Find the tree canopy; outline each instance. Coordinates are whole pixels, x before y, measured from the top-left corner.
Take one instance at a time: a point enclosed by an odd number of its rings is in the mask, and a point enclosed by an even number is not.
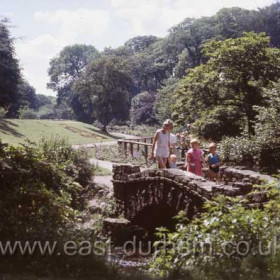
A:
[[[3,19],[0,23],[0,107],[9,107],[12,103],[16,102],[18,95],[18,85],[21,77],[19,65],[15,55],[14,42],[10,35],[10,32],[8,28],[8,21]]]
[[[129,111],[130,97],[129,91],[132,86],[132,81],[131,77],[127,71],[125,60],[124,59],[114,56],[102,57],[93,62],[88,65],[85,72],[75,84],[74,88],[79,94],[79,101],[82,105],[84,110],[87,112],[92,112],[95,119],[99,121],[103,126],[103,130],[106,131],[106,128],[110,121],[115,118],[124,120],[128,118]]]
[[[87,122],[92,122],[92,112],[84,112],[76,93],[73,89],[73,85],[76,80],[81,77],[87,65],[92,61],[98,58],[99,54],[95,47],[86,45],[77,45],[67,46],[61,51],[57,57],[53,58],[50,62],[49,74],[50,78],[50,82],[48,83],[48,87],[53,90],[57,92],[57,97],[58,105],[64,102],[67,105],[72,107],[78,120],[81,120]]]
[[[252,33],[244,33],[243,37],[221,41],[213,40],[205,44],[203,51],[204,55],[208,59],[206,63],[188,71],[187,76],[183,79],[181,87],[177,93],[177,101],[174,107],[174,116],[178,122],[197,121],[205,116],[213,114],[214,109],[218,115],[217,107],[224,108],[231,111],[237,117],[233,123],[237,124],[242,116],[247,120],[247,125],[249,134],[254,134],[253,126],[256,114],[253,106],[263,104],[264,100],[262,93],[264,88],[269,87],[271,83],[280,78],[280,50],[276,48],[269,48],[269,38],[263,33],[257,34]],[[215,137],[215,131],[213,131],[212,137]],[[233,112],[237,110],[237,115]]]

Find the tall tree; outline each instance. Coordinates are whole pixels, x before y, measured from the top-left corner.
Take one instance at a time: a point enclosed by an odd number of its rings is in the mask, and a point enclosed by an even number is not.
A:
[[[159,40],[157,37],[153,36],[137,36],[125,42],[124,46],[128,48],[131,52],[133,54],[138,53],[144,50],[154,43],[158,40]]]
[[[7,117],[18,117],[19,112],[20,108],[28,108],[33,110],[37,110],[38,108],[36,91],[35,90],[26,80],[20,79],[17,89],[17,98],[12,104],[9,108],[7,115]]]
[[[271,45],[275,47],[280,47],[280,3],[278,2],[266,7],[261,9],[260,8],[258,13],[257,14],[257,20],[260,26],[261,31],[265,31],[264,32],[271,37]]]
[[[144,124],[148,124],[149,125],[157,123],[153,109],[153,104],[155,100],[155,93],[151,92],[143,92],[132,98],[131,105],[130,117],[132,125]]]
[[[91,107],[94,118],[100,122],[103,126],[103,130],[106,131],[106,128],[110,121],[114,119],[123,120],[127,119],[129,114],[130,96],[130,91],[132,84],[132,80],[127,70],[124,59],[113,56],[103,57],[90,63],[87,67],[85,72],[76,83],[74,89],[78,94],[79,102],[86,108]]]
[[[157,119],[161,124],[164,120],[173,118],[172,117],[172,106],[175,102],[175,92],[178,90],[180,83],[181,80],[171,77],[165,81],[166,85],[158,90],[156,95],[156,99],[153,105],[154,107],[154,111]]]
[[[80,78],[89,62],[94,60],[98,58],[99,54],[95,47],[87,45],[77,45],[67,46],[61,51],[57,57],[53,58],[50,62],[50,67],[48,72],[50,77],[50,82],[48,83],[48,87],[53,90],[57,92],[57,98],[58,104],[65,103],[69,106],[73,108],[75,114],[79,120],[87,122],[92,122],[92,112],[84,112],[77,96],[73,89],[73,85],[76,80]]]
[[[10,35],[8,27],[8,21],[3,19],[0,23],[0,107],[6,107],[10,105],[15,102],[18,96],[17,94],[18,90],[18,84],[20,80],[20,71],[18,61],[16,58],[13,40]]]
[[[233,110],[238,109],[238,112],[242,112],[247,121],[248,131],[249,135],[254,133],[253,126],[256,115],[254,108],[255,105],[261,105],[264,101],[262,93],[264,88],[269,87],[270,83],[280,78],[280,50],[275,48],[269,48],[269,38],[264,33],[258,34],[252,32],[244,33],[244,37],[220,41],[212,40],[206,44],[203,53],[208,59],[207,63],[201,65],[189,71],[187,76],[183,80],[181,88],[177,93],[177,102],[174,107],[175,111],[174,115],[179,122],[190,121],[197,121],[214,110],[219,106]]]

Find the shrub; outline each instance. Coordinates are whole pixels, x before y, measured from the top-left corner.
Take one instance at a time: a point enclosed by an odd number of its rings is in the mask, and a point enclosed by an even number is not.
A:
[[[26,107],[19,109],[19,119],[37,119],[38,117],[37,113],[33,110],[27,107]]]
[[[146,91],[138,94],[134,97],[132,98],[131,105],[130,116],[131,122],[133,126],[141,124],[153,124],[157,123],[154,113],[153,109],[153,105],[155,100],[155,93],[151,92],[146,92]]]
[[[0,107],[0,118],[4,118],[6,116],[7,110],[3,109],[5,108]]]
[[[189,279],[278,279],[280,274],[279,266],[280,260],[280,253],[273,249],[277,244],[273,243],[278,236],[274,234],[279,232],[280,226],[278,215],[280,208],[280,191],[273,185],[259,187],[267,192],[271,199],[263,208],[249,208],[244,205],[240,198],[236,199],[222,196],[217,197],[214,201],[206,203],[205,208],[205,213],[188,224],[182,220],[182,215],[179,217],[182,221],[178,224],[175,232],[170,232],[165,229],[160,229],[157,235],[161,238],[166,237],[166,245],[157,250],[151,263],[152,269],[157,275],[164,276],[175,274],[184,275]],[[159,240],[155,245],[159,246]],[[268,249],[272,250],[267,253]]]
[[[37,146],[29,142],[29,146],[15,147],[0,143],[0,170],[1,174],[0,181],[1,190],[0,207],[0,217],[1,229],[0,234],[2,238],[14,237],[15,238],[32,240],[56,237],[60,236],[60,232],[68,229],[67,224],[75,221],[76,214],[73,205],[78,205],[77,195],[81,193],[82,187],[89,182],[89,173],[84,178],[80,173],[83,166],[87,166],[84,158],[74,151],[71,150],[69,145],[64,140],[52,139],[50,141],[44,140]]]
[[[235,108],[225,108],[218,106],[211,110],[204,113],[199,120],[194,122],[194,126],[198,128],[198,136],[214,141],[218,141],[222,139],[223,136],[233,136],[240,135],[242,124],[242,119],[243,121],[242,114]]]
[[[241,164],[250,165],[259,164],[260,160],[262,144],[253,140],[255,139],[249,139],[249,138],[245,136],[240,136],[242,137],[224,138],[224,139],[221,143],[221,153],[224,160],[227,161],[240,165]]]
[[[88,273],[89,269],[92,273],[99,266],[97,273],[104,269],[103,264],[92,255],[87,258],[62,256],[57,255],[57,252],[63,252],[63,247],[66,241],[72,240],[77,242],[86,240],[93,242],[96,236],[93,229],[86,231],[79,226],[81,212],[83,208],[82,201],[83,190],[90,183],[93,173],[84,153],[73,151],[70,146],[64,139],[54,138],[48,140],[43,139],[38,145],[30,143],[21,147],[15,147],[0,143],[0,242],[8,241],[12,243],[16,241],[43,241],[57,242],[55,253],[49,256],[36,254],[22,256],[19,251],[12,256],[0,256],[0,271],[30,271],[42,274],[47,273],[69,275]]]
[[[126,155],[122,149],[119,149],[118,145],[110,145],[106,146],[104,145],[100,145],[95,148],[95,155],[97,159],[102,160],[110,161],[116,163],[128,163],[147,167],[151,167],[153,165],[153,161],[146,159],[142,153],[141,149],[138,154],[133,157],[129,154]]]
[[[262,170],[270,173],[271,174],[275,173],[280,167],[280,146],[279,139],[275,138],[271,139],[264,136],[254,136],[250,138],[247,136],[241,136],[239,137],[229,138],[225,138],[221,141],[220,145],[221,149],[221,154],[225,161],[228,162],[239,165],[244,165],[248,167],[256,166],[261,168]]]
[[[121,133],[130,135],[134,136],[145,137],[155,136],[154,135],[156,131],[159,127],[155,126],[141,125],[134,126],[133,128],[127,125],[117,126],[119,125],[109,125],[108,128],[109,131]]]
[[[53,135],[50,139],[41,139],[38,145],[39,149],[42,153],[44,157],[47,161],[52,163],[59,164],[63,167],[67,175],[71,176],[72,178],[84,187],[91,183],[93,178],[93,172],[94,168],[90,163],[88,159],[88,155],[86,149],[73,150],[71,146],[67,140]]]

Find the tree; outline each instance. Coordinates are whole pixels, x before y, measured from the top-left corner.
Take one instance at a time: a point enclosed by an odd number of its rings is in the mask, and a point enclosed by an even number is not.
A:
[[[204,43],[215,36],[217,32],[216,25],[216,19],[213,17],[204,17],[200,19],[187,18],[182,22],[175,26],[170,29],[170,33],[165,40],[164,44],[164,48],[165,52],[169,55],[169,60],[172,61],[173,67],[178,63],[178,57],[183,51],[187,52],[189,61],[188,66],[191,67],[195,67],[201,63],[202,55],[201,50]]]
[[[172,75],[173,66],[171,65],[165,52],[163,48],[163,40],[158,40],[145,49],[141,52],[137,53],[133,56],[129,62],[129,65],[132,73],[135,86],[137,90],[135,94],[145,91],[153,92],[162,86],[165,86],[164,81],[165,80]]]
[[[125,42],[124,46],[128,48],[133,54],[140,52],[144,50],[154,43],[158,40],[159,40],[157,37],[153,36],[137,36]]]
[[[51,105],[53,102],[54,97],[45,95],[43,94],[38,94],[36,95],[37,99],[37,103],[36,105],[38,109],[41,107],[48,105]]]
[[[136,125],[144,123],[149,125],[153,124],[157,121],[156,120],[153,109],[153,104],[155,100],[155,93],[151,92],[142,92],[134,97],[132,100],[131,105],[130,117],[132,125]]]
[[[76,83],[74,88],[78,95],[79,101],[85,109],[90,107],[94,117],[103,125],[103,131],[106,131],[106,127],[112,119],[126,120],[129,114],[130,94],[130,89],[132,85],[132,80],[127,70],[124,59],[114,56],[109,57],[102,57],[99,59],[90,63],[87,67],[85,72]]]
[[[258,23],[258,11],[248,10],[236,7],[231,8],[224,8],[218,11],[215,17],[217,21],[217,36],[222,39],[235,38],[243,36],[243,32],[251,32],[249,31],[260,32],[264,30],[259,28],[260,27]]]
[[[172,105],[174,104],[175,100],[175,94],[174,94],[179,87],[180,81],[180,80],[176,78],[171,77],[165,81],[166,85],[166,86],[159,89],[158,90],[156,95],[156,99],[153,105],[156,118],[162,124],[164,120],[173,118],[172,117]]]
[[[280,47],[280,3],[278,2],[267,7],[260,9],[259,8],[259,12],[256,16],[262,32],[263,30],[265,33],[271,37],[271,45],[274,47]]]
[[[206,44],[203,52],[208,61],[205,63],[189,71],[187,76],[183,80],[181,89],[177,93],[177,101],[174,107],[175,112],[174,116],[178,122],[193,121],[197,121],[204,115],[208,113],[218,106],[226,108],[237,108],[246,119],[249,136],[255,132],[253,127],[256,115],[254,106],[263,104],[264,100],[262,93],[264,88],[269,87],[272,82],[280,78],[280,50],[278,49],[269,47],[269,38],[264,33],[258,34],[251,32],[245,33],[243,37],[221,41],[212,40]]]
[[[66,47],[61,51],[57,57],[53,58],[50,62],[50,67],[48,72],[50,77],[50,82],[48,83],[48,87],[53,90],[57,92],[57,98],[58,105],[64,103],[73,108],[75,114],[79,120],[87,122],[92,122],[92,112],[86,112],[82,111],[82,107],[78,101],[79,99],[73,89],[73,85],[76,80],[80,78],[89,62],[94,60],[98,58],[99,54],[95,47],[86,45],[80,45],[76,44],[76,45]]]
[[[22,108],[24,108],[32,110],[37,110],[38,108],[37,101],[37,97],[35,89],[26,81],[22,79],[20,79],[17,88],[17,98],[12,104],[9,108],[7,115],[9,117],[18,117],[20,113],[19,110]]]
[[[7,25],[8,21],[3,19],[0,23],[0,107],[6,107],[10,106],[14,102],[15,102],[18,96],[18,89],[17,89],[20,78],[20,71],[18,61],[16,58],[13,39],[11,38],[9,30]]]

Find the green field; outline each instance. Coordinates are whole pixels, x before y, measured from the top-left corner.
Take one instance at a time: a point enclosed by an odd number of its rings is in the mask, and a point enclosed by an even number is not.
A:
[[[2,142],[17,145],[21,143],[24,143],[27,138],[34,142],[38,142],[42,137],[50,138],[51,136],[55,136],[66,137],[71,144],[88,144],[92,143],[110,141],[114,140],[113,136],[105,134],[99,129],[91,125],[79,122],[73,121],[65,121],[43,120],[32,120],[10,119],[0,119],[0,138]]]

